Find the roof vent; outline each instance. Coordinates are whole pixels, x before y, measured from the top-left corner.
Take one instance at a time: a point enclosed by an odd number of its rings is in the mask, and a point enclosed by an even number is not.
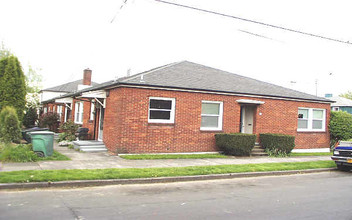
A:
[[[145,82],[144,79],[144,74],[141,74],[140,79],[140,83],[144,83]]]

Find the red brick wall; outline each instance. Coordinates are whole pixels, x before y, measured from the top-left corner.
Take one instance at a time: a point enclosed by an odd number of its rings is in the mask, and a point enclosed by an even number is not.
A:
[[[113,152],[138,153],[179,152],[216,151],[214,134],[218,132],[208,131],[200,131],[201,117],[201,104],[202,100],[223,102],[223,133],[235,132],[239,132],[240,126],[240,105],[235,101],[239,99],[252,99],[266,102],[262,105],[259,105],[255,112],[254,123],[254,133],[280,133],[294,135],[296,136],[296,148],[324,148],[329,146],[329,136],[327,126],[326,127],[326,132],[308,132],[310,133],[297,132],[297,119],[298,107],[321,108],[326,109],[328,119],[330,112],[330,104],[314,103],[280,100],[234,96],[157,90],[129,88],[118,88],[110,91],[105,110],[104,129],[104,142],[108,149]],[[148,123],[148,111],[149,97],[164,97],[176,99],[175,124],[154,124]]]
[[[69,120],[70,120],[74,121],[75,117],[75,103],[79,101],[83,101],[83,109],[84,107],[83,114],[83,123],[78,125],[82,126],[80,127],[84,127],[89,128],[88,138],[91,139],[95,138],[94,137],[94,125],[95,121],[94,120],[90,120],[90,113],[91,105],[89,100],[84,100],[86,101],[81,100],[73,99],[71,114],[69,118]],[[44,107],[42,108],[47,107],[49,112],[53,112],[53,107],[55,106],[55,110],[54,112],[57,113],[57,109],[56,111],[58,105],[62,105],[63,106],[62,111],[62,115],[60,119],[60,124],[64,123],[65,111],[66,106],[64,104],[54,103],[49,103],[42,106]],[[49,110],[50,107],[50,111]]]

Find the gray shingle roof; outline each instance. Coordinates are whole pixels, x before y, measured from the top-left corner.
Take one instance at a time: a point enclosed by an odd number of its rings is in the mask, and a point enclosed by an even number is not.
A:
[[[176,88],[178,89],[197,90],[213,92],[220,92],[246,95],[261,96],[277,98],[283,98],[322,102],[334,102],[328,99],[308,94],[279,86],[250,78],[213,68],[183,60],[182,62],[174,63],[170,64],[147,71],[128,77],[119,78],[118,80],[113,80],[76,92],[64,95],[63,97],[79,96],[83,92],[93,91],[97,90],[113,88],[120,85],[148,86],[151,87]],[[143,80],[141,80],[142,74],[143,76]]]
[[[338,106],[343,107],[341,106],[348,107],[352,107],[352,100],[342,97],[329,97],[331,98],[327,98],[329,99],[336,102],[336,103],[331,104],[331,106],[335,106],[340,107]]]
[[[287,98],[316,101],[331,102],[330,100],[283,87],[257,80],[239,75],[187,61],[182,61],[182,62],[171,64],[129,77],[118,80],[119,83],[124,84],[144,85],[166,87],[189,89],[234,93],[238,94],[253,95]],[[143,81],[141,81],[141,75],[143,75]]]
[[[65,92],[69,93],[77,91],[78,85],[82,85],[83,84],[83,80],[82,79],[67,83],[57,86],[41,90],[42,91],[60,92]],[[92,82],[92,86],[98,85],[98,83]]]

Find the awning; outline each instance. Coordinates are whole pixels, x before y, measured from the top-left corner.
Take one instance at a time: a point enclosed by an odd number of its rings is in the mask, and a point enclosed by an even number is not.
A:
[[[245,99],[241,99],[236,101],[241,104],[253,104],[258,105],[263,104],[266,102],[255,100]]]
[[[71,98],[59,98],[55,99],[55,102],[58,103],[72,103],[73,101],[73,99]]]
[[[88,98],[98,98],[105,99],[106,97],[106,91],[102,90],[96,90],[98,91],[83,92],[81,96],[79,97]]]

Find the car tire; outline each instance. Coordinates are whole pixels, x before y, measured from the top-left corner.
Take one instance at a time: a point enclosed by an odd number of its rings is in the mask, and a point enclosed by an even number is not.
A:
[[[351,167],[342,165],[337,165],[337,169],[341,171],[345,171],[346,172],[351,170]]]

